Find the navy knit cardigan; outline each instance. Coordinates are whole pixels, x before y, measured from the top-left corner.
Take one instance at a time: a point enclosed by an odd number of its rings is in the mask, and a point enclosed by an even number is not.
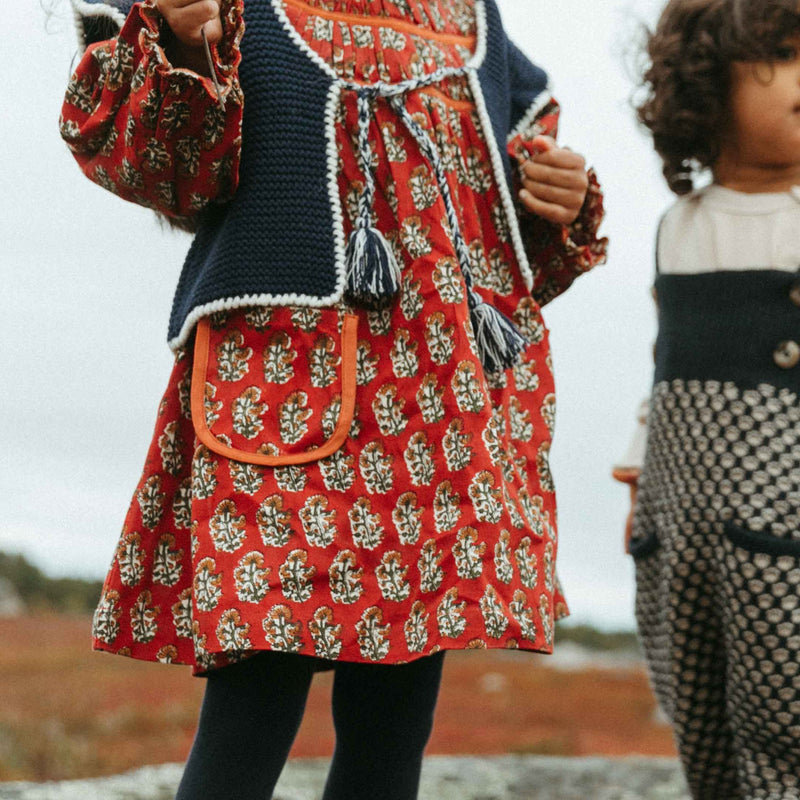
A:
[[[248,305],[332,306],[341,300],[344,288],[344,235],[336,172],[333,117],[341,91],[350,91],[307,46],[285,17],[280,0],[245,0],[245,22],[239,78],[245,98],[238,188],[231,202],[205,212],[183,266],[172,308],[168,337],[173,348],[184,344],[198,318],[222,309]],[[520,237],[511,191],[511,164],[505,147],[510,136],[539,110],[548,97],[546,73],[532,64],[506,36],[495,0],[476,0],[479,45],[466,70],[489,146],[519,265],[530,288],[532,277]],[[133,5],[134,0],[72,0],[83,45],[114,36]]]

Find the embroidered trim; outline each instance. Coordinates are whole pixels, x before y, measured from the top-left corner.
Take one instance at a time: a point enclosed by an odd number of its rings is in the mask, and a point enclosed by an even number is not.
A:
[[[301,0],[284,0],[285,3],[311,16],[318,17],[328,20],[340,21],[349,24],[360,25],[371,27],[389,28],[422,38],[446,43],[470,45],[474,44],[475,35],[456,34],[433,30],[414,23],[395,18],[372,15],[337,12],[330,11],[324,8],[311,6]]]
[[[367,85],[377,89],[390,88],[392,93],[401,93],[418,88],[422,85],[437,82],[447,77],[465,74],[470,69],[478,69],[482,64],[485,57],[487,46],[485,9],[483,0],[476,0],[475,8],[476,16],[476,49],[469,61],[462,67],[443,68],[423,78],[409,80],[393,84],[388,84],[380,81],[370,84],[360,84],[342,79],[328,63],[313,50],[291,23],[280,0],[269,0],[280,23],[294,44],[329,77],[337,83],[355,90]],[[381,96],[388,96],[387,92],[381,91]]]
[[[507,138],[507,142],[511,142],[516,136],[523,134],[541,112],[553,99],[552,87],[549,83],[533,101],[517,124],[509,134]]]
[[[355,410],[357,379],[357,337],[358,315],[346,314],[342,322],[341,391],[341,407],[335,428],[331,436],[319,447],[303,452],[275,456],[256,452],[250,452],[228,446],[218,440],[208,427],[205,413],[204,400],[209,351],[210,331],[210,322],[207,317],[199,322],[194,350],[191,386],[191,411],[192,421],[198,440],[210,450],[218,455],[241,462],[272,467],[311,463],[329,456],[341,447],[349,435]]]
[[[533,290],[534,277],[525,250],[521,234],[516,210],[506,178],[502,160],[487,109],[477,70],[470,70],[468,75],[478,116],[484,135],[491,159],[496,182],[503,206],[519,268],[526,286],[529,291]]]
[[[120,10],[110,5],[102,3],[90,3],[85,0],[71,0],[79,44],[79,53],[82,54],[86,51],[85,38],[85,30],[83,22],[83,17],[107,17],[114,21],[121,30],[126,18]]]

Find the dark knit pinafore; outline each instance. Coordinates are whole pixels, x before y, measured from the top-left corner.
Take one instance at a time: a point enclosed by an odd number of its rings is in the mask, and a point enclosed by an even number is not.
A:
[[[656,283],[659,311],[655,383],[651,402],[646,459],[641,479],[631,547],[637,574],[637,618],[656,693],[672,722],[693,798],[797,798],[800,794],[800,408],[800,275],[778,269],[658,276]]]

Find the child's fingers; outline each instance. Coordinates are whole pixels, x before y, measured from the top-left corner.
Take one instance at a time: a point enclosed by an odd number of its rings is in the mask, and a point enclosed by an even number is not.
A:
[[[588,187],[588,178],[584,169],[580,168],[565,169],[544,164],[529,159],[523,165],[524,177],[536,182],[573,190],[585,192]]]
[[[568,209],[556,203],[553,203],[537,198],[526,189],[522,189],[519,195],[521,201],[527,210],[549,221],[557,224],[568,225],[574,221],[577,217],[578,211],[574,209]]]
[[[564,169],[577,169],[581,170],[585,169],[585,159],[580,154],[565,148],[551,148],[551,149],[535,154],[529,159],[535,163],[538,163]]]
[[[220,41],[223,36],[222,22],[218,14],[217,17],[206,23],[203,27],[205,31],[207,40],[210,44],[214,44]]]
[[[179,6],[165,7],[162,12],[170,28],[182,43],[189,46],[198,47],[202,45],[202,36],[201,32],[204,28],[209,43],[218,42],[222,37],[222,29],[220,17],[220,7],[216,0],[193,0],[193,2]]]
[[[545,201],[556,204],[569,209],[580,209],[583,203],[585,197],[585,193],[577,189],[564,188],[523,178],[522,183],[524,188],[528,190],[533,196]]]
[[[536,155],[542,154],[558,146],[555,139],[552,136],[538,135],[531,140],[531,144],[534,150]]]

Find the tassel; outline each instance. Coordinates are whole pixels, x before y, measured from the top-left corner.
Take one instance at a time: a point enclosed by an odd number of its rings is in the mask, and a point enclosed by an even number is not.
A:
[[[378,310],[388,307],[397,295],[400,289],[401,272],[390,245],[380,231],[370,226],[358,226],[352,233],[345,251],[346,271],[346,283],[345,296],[348,301],[357,306],[371,310]]]
[[[399,293],[401,276],[399,267],[389,244],[381,233],[371,225],[373,200],[375,187],[371,164],[372,150],[369,139],[369,125],[375,91],[374,87],[362,87],[357,97],[359,119],[358,138],[359,159],[364,176],[364,185],[359,202],[358,221],[345,249],[346,278],[345,297],[351,304],[370,310],[380,310],[389,306]]]
[[[486,303],[474,292],[470,292],[470,314],[472,326],[482,364],[487,372],[498,372],[514,366],[518,361],[520,355],[528,343],[510,319],[496,308]]]

